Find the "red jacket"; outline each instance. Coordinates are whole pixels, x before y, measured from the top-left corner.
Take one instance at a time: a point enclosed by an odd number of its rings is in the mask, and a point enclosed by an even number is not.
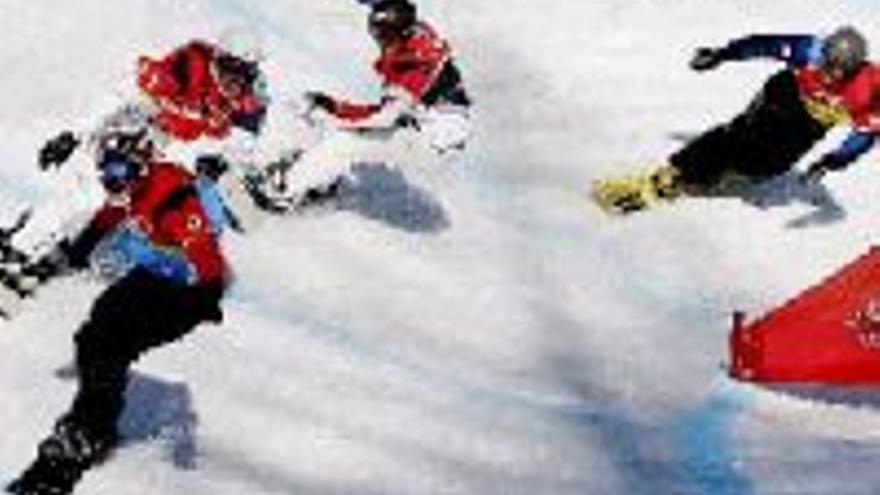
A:
[[[876,132],[880,131],[880,66],[865,64],[854,76],[843,82],[829,82],[823,75],[818,67],[810,65],[797,70],[796,74],[802,97],[808,102],[820,103],[837,109],[851,120],[854,128],[859,130]]]
[[[218,48],[203,41],[193,41],[158,60],[142,56],[138,64],[138,86],[159,107],[153,122],[159,129],[175,138],[183,140],[194,140],[204,136],[222,138],[228,134],[237,116],[264,112],[265,102],[250,89],[238,95],[232,95],[224,91],[217,78],[214,62],[220,53]]]
[[[193,175],[179,166],[169,163],[160,162],[151,164],[146,175],[132,185],[129,200],[121,205],[110,200],[95,214],[86,230],[95,239],[101,238],[123,224],[143,234],[148,240],[151,247],[168,255],[177,256],[189,264],[194,270],[198,283],[211,284],[223,284],[227,276],[227,266],[215,234],[212,230],[209,219],[195,189]]]
[[[412,97],[413,101],[425,103],[425,96],[435,88],[442,72],[452,60],[452,53],[449,44],[443,39],[426,23],[418,23],[409,37],[384,49],[374,64],[374,68],[386,89],[401,90]],[[381,108],[381,104],[366,104],[335,100],[332,112],[337,117],[348,120],[359,120],[370,116]]]

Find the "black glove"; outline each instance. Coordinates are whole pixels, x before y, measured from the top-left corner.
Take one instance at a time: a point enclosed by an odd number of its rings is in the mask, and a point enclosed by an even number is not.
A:
[[[805,180],[809,182],[819,182],[830,171],[839,171],[846,167],[846,163],[835,155],[831,154],[827,154],[815,162],[809,165],[805,174]]]
[[[11,263],[24,264],[29,260],[29,256],[25,253],[18,249],[13,245],[12,240],[15,234],[25,227],[31,215],[31,210],[27,209],[21,213],[13,226],[5,227],[0,227],[0,260],[4,263]]]
[[[197,157],[195,166],[197,174],[208,178],[214,181],[218,180],[229,168],[228,161],[222,156],[218,154],[208,154]]]
[[[395,126],[401,128],[405,128],[410,127],[420,131],[419,121],[416,118],[416,117],[409,113],[404,113],[395,118]]]
[[[267,111],[266,107],[261,107],[256,110],[249,112],[236,112],[232,114],[230,118],[233,125],[254,135],[258,135],[260,133],[266,118]]]
[[[48,280],[57,276],[65,271],[68,265],[66,256],[61,249],[56,248],[49,253],[32,262],[26,264],[22,267],[21,276],[34,278],[40,285]]]
[[[696,50],[689,63],[690,67],[694,70],[699,71],[706,71],[714,69],[724,61],[724,49],[720,48],[706,47],[701,47]]]
[[[324,92],[310,91],[303,94],[309,108],[319,108],[327,112],[332,113],[336,106],[335,100]]]
[[[39,151],[38,160],[39,165],[42,170],[46,170],[52,166],[59,166],[67,160],[80,143],[79,139],[70,131],[63,131],[60,134],[46,142]]]

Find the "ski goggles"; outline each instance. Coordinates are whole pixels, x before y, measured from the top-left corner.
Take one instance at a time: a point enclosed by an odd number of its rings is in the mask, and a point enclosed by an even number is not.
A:
[[[132,159],[120,153],[110,152],[104,156],[99,165],[100,180],[105,189],[109,192],[114,193],[122,192],[131,182],[139,176],[140,165]]]

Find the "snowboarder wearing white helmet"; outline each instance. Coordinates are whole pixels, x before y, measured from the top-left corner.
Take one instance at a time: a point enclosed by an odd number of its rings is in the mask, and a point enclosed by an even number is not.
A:
[[[180,339],[204,322],[219,322],[222,318],[220,303],[229,279],[228,266],[219,241],[219,227],[214,224],[210,205],[205,202],[194,175],[177,164],[162,160],[143,133],[115,135],[102,141],[96,169],[106,196],[103,205],[95,211],[87,225],[69,241],[60,242],[51,253],[23,267],[22,276],[43,283],[64,272],[88,267],[98,246],[108,241],[119,245],[131,267],[99,295],[74,337],[78,389],[69,409],[58,419],[51,433],[38,445],[36,458],[5,490],[15,495],[61,495],[70,494],[83,472],[106,459],[119,442],[118,420],[123,410],[130,366],[145,352]]]
[[[33,207],[30,219],[10,241],[17,250],[32,256],[40,256],[68,231],[76,229],[101,199],[102,194],[92,166],[101,141],[108,134],[143,130],[166,157],[194,169],[199,162],[202,170],[215,179],[225,169],[228,161],[217,155],[242,155],[254,149],[263,126],[268,104],[264,77],[259,65],[262,59],[258,40],[245,31],[229,29],[215,42],[198,39],[192,40],[160,56],[140,56],[137,62],[135,84],[108,98],[106,114],[84,118],[78,129],[64,131],[46,142],[38,154],[38,162],[45,175],[50,191],[47,200]],[[215,155],[210,159],[196,160],[204,154]]]
[[[697,49],[689,65],[696,71],[714,70],[724,62],[769,58],[784,62],[786,67],[769,78],[761,90],[744,111],[733,119],[701,134],[670,156],[666,163],[645,173],[601,180],[594,185],[594,197],[601,206],[613,212],[626,212],[644,209],[656,203],[689,194],[695,195],[706,194],[730,177],[741,177],[748,181],[758,181],[787,172],[837,125],[850,125],[850,130],[843,142],[807,167],[807,180],[818,180],[829,171],[842,170],[873,146],[880,130],[880,67],[868,62],[868,47],[864,36],[853,27],[845,26],[824,37],[809,35],[754,35],[732,41],[721,47],[705,47]]]

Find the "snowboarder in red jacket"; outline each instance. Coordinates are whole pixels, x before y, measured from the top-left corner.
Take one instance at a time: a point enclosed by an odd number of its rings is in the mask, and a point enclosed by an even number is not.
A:
[[[254,133],[258,132],[266,111],[266,102],[258,87],[261,75],[256,61],[234,55],[213,44],[199,40],[195,40],[158,59],[142,56],[138,63],[138,86],[157,108],[151,119],[154,126],[175,139],[189,141],[205,136],[216,138],[226,137],[234,126]]]
[[[17,249],[30,255],[39,256],[58,241],[58,232],[71,228],[68,224],[86,216],[102,195],[93,178],[94,154],[104,136],[121,131],[146,131],[157,146],[174,161],[191,167],[194,159],[203,154],[241,155],[252,148],[261,131],[268,105],[264,78],[259,66],[262,55],[259,43],[236,31],[230,31],[217,43],[200,40],[193,40],[159,57],[141,56],[137,65],[136,86],[137,96],[114,98],[109,112],[98,119],[87,119],[81,129],[64,131],[47,142],[38,153],[40,168],[53,171],[45,177],[51,188],[50,200],[32,209],[34,215],[12,241]],[[73,155],[78,149],[86,152]]]
[[[265,181],[255,185],[254,191],[269,203],[283,210],[308,197],[310,193],[332,184],[355,163],[379,163],[392,166],[408,163],[435,162],[439,156],[464,147],[470,135],[469,111],[471,103],[450,44],[429,25],[418,18],[416,6],[407,0],[381,0],[372,4],[368,20],[369,32],[379,47],[380,54],[373,67],[382,84],[383,93],[377,102],[353,102],[321,92],[308,92],[306,98],[309,109],[320,111],[332,131],[315,146],[305,150],[294,158],[267,166]]]
[[[65,131],[46,143],[39,154],[39,163],[43,169],[63,164],[83,140],[94,144],[100,140],[103,134],[120,130],[147,129],[151,130],[153,141],[160,145],[168,141],[193,141],[201,138],[222,139],[228,137],[232,129],[239,129],[255,135],[259,132],[264,120],[268,103],[264,78],[259,66],[262,55],[256,42],[246,46],[242,41],[233,49],[234,42],[227,40],[219,44],[201,40],[193,40],[161,57],[142,56],[138,59],[136,80],[140,98],[133,101],[123,101],[107,115],[103,115],[97,125],[77,132]],[[237,39],[228,34],[230,40]]]
[[[100,241],[111,238],[128,257],[132,267],[97,298],[87,318],[75,335],[75,359],[79,386],[71,408],[56,422],[53,433],[40,443],[36,460],[6,489],[17,495],[65,494],[70,492],[84,470],[105,458],[118,442],[117,421],[122,411],[129,367],[147,350],[181,338],[203,322],[219,322],[222,317],[220,303],[228,278],[227,266],[218,241],[218,234],[192,174],[176,164],[159,161],[152,153],[151,146],[143,146],[144,135],[120,136],[118,142],[104,144],[99,155],[98,165],[102,183],[109,197],[81,233],[72,242],[60,244],[55,252],[24,268],[23,274],[42,280],[50,278],[66,267],[79,268],[87,266],[93,251]]]

